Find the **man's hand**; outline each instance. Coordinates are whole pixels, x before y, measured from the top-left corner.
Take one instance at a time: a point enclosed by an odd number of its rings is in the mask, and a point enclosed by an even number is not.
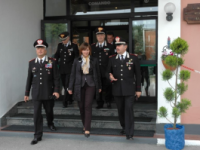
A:
[[[117,79],[115,79],[113,75],[111,74],[113,73],[109,73],[110,77],[110,80],[113,81],[117,81]]]
[[[101,93],[101,91],[103,90],[99,89],[99,93]]]
[[[59,93],[55,92],[52,94],[57,97],[55,98],[58,99],[59,97]]]
[[[26,103],[29,99],[29,96],[24,96],[24,100]]]
[[[135,93],[137,97],[138,99],[141,95],[141,92],[137,92]]]
[[[72,91],[73,90],[68,90],[68,92],[71,96],[73,94]]]

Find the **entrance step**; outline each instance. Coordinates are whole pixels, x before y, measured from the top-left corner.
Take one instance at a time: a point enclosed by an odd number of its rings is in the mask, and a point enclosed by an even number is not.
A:
[[[94,128],[104,128],[117,129],[121,129],[120,122],[119,124],[118,117],[114,116],[93,116],[92,119],[91,127]],[[82,123],[80,117],[81,116],[69,115],[55,115],[54,118],[54,123],[56,127],[78,127],[82,128]],[[33,115],[31,114],[17,114],[11,117],[7,117],[7,125],[22,125],[33,126]],[[135,130],[155,130],[155,120],[154,118],[144,117],[136,117],[134,118],[135,122]],[[42,116],[44,116],[44,120],[43,121],[45,126],[47,123],[45,117],[45,115]]]
[[[156,113],[157,107],[155,103],[151,103],[147,104],[143,103],[136,103],[134,106],[134,116],[137,117],[147,117],[154,118],[156,117]],[[62,103],[61,101],[57,101],[55,102],[54,113],[56,115],[80,115],[79,109],[76,102],[73,103],[73,104],[66,108],[62,108]],[[104,108],[100,109],[95,109],[96,105],[94,102],[92,110],[92,115],[95,116],[118,116],[118,112],[115,103],[112,103],[112,108],[110,109],[106,108],[106,105]],[[33,102],[31,101],[27,103],[20,103],[18,107],[17,105],[18,113],[29,114],[33,114]],[[42,108],[42,113],[45,114],[44,108],[43,110]]]

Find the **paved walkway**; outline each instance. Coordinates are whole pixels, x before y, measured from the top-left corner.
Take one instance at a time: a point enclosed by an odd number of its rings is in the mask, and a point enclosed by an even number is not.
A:
[[[163,146],[158,146],[156,145],[157,141],[155,138],[136,138],[132,141],[133,140],[129,141],[124,138],[126,137],[108,136],[100,136],[92,135],[88,139],[83,136],[84,135],[66,134],[54,134],[44,133],[44,135],[42,141],[35,145],[34,146],[30,145],[30,143],[33,138],[33,133],[19,132],[0,132],[0,150],[54,150],[165,150],[167,149]],[[199,150],[200,148],[200,147],[191,146],[189,147],[185,147],[185,149],[183,150]]]

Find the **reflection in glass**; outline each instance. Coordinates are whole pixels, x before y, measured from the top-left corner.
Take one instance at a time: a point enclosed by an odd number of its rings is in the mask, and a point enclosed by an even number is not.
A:
[[[153,12],[158,11],[158,7],[138,7],[137,9],[137,6],[134,10],[136,11],[134,12]]]
[[[45,15],[46,17],[51,16],[66,16],[66,0],[46,0],[45,3],[46,6],[44,7],[46,8],[45,11]]]
[[[157,96],[156,95],[156,66],[152,66],[144,65],[145,66],[141,66],[141,84],[142,82],[141,88],[142,92],[142,96],[153,97]]]
[[[45,23],[45,38],[49,46],[48,49],[48,56],[50,56],[50,57],[54,55],[57,49],[58,42],[59,44],[61,41],[59,39],[58,35],[62,32],[67,31],[67,27],[68,27],[67,23]]]
[[[156,21],[154,20],[137,20],[139,21],[134,21],[132,22],[133,26],[133,43],[134,53],[139,55],[137,56],[143,60],[155,60],[156,58]]]
[[[114,20],[105,20],[105,26],[115,26],[128,25],[129,23],[128,19],[116,19]]]
[[[131,11],[130,7],[131,5],[131,0],[122,0],[124,1],[118,0],[101,1],[93,0],[71,0],[71,14],[74,15],[86,15],[103,14],[107,14],[124,13],[130,13]]]

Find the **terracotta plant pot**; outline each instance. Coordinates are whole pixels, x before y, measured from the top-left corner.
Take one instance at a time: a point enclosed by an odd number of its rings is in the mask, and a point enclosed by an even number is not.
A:
[[[173,71],[177,68],[175,67],[171,67],[164,62],[164,60],[162,60],[162,62],[165,68],[170,70]]]

